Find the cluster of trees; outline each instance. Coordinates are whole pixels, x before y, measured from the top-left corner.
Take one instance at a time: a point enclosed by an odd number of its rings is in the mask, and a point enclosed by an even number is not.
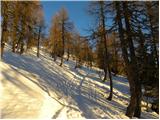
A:
[[[76,58],[75,57],[76,61],[76,65],[75,68],[80,67],[81,67],[81,65],[85,63],[88,67],[92,67],[92,64],[94,60],[92,48],[89,43],[88,39],[86,37],[78,36],[79,37],[75,39],[73,45],[74,49],[74,53],[73,54]]]
[[[132,118],[133,116],[140,117],[141,113],[142,87],[143,86],[146,92],[153,91],[149,95],[158,99],[159,92],[157,92],[159,88],[158,83],[159,82],[158,77],[159,64],[158,57],[158,26],[159,28],[158,19],[158,2],[110,2],[100,1],[96,2],[91,2],[89,9],[90,14],[96,17],[94,27],[90,36],[80,36],[76,31],[72,22],[70,22],[67,12],[63,7],[53,18],[52,25],[50,30],[49,45],[51,54],[55,61],[57,56],[61,57],[61,66],[63,62],[64,53],[67,53],[67,61],[71,55],[75,58],[76,62],[75,68],[80,67],[83,63],[87,63],[91,67],[93,63],[97,66],[104,71],[104,75],[103,82],[107,79],[107,75],[109,76],[110,84],[110,92],[108,100],[112,100],[113,93],[112,77],[112,73],[117,74],[125,74],[127,77],[129,82],[131,95],[130,102],[129,106],[127,108],[126,115]],[[93,46],[89,43],[95,43],[95,46]]]
[[[117,62],[120,57],[118,52],[115,48],[116,44],[120,43],[122,57],[125,64],[125,68],[130,87],[130,91],[131,95],[130,102],[129,106],[127,108],[126,115],[130,117],[140,117],[141,112],[142,86],[144,87],[146,91],[151,91],[158,94],[154,95],[158,100],[159,90],[158,92],[159,87],[158,70],[159,70],[158,51],[158,30],[159,26],[158,19],[158,9],[159,7],[158,2],[130,2],[126,1],[120,2],[107,2],[101,1],[97,2],[92,2],[90,6],[90,11],[89,9],[90,14],[95,16],[99,19],[95,22],[98,23],[92,31],[92,36],[97,42],[97,49],[98,61],[99,67],[103,69],[105,73],[104,81],[106,78],[107,70],[109,75],[110,81],[110,90],[109,101],[112,97],[112,78],[111,73],[112,67],[117,69]],[[110,39],[109,34],[114,34],[116,39],[120,42],[113,41],[112,51],[109,45],[111,40]],[[107,25],[111,27],[106,28]],[[107,22],[108,19],[111,22]],[[116,36],[117,33],[120,36]],[[154,96],[151,93],[150,96]]]
[[[70,20],[67,12],[64,7],[53,16],[52,23],[50,28],[48,40],[44,43],[54,61],[60,56],[61,60],[60,67],[63,63],[65,54],[68,62],[70,56],[75,59],[76,63],[75,68],[79,67],[84,63],[91,67],[95,65],[104,71],[104,76],[103,83],[109,75],[110,87],[110,92],[108,100],[112,100],[113,93],[112,74],[126,74],[130,87],[130,94],[131,94],[129,106],[127,108],[126,115],[132,118],[133,116],[140,117],[141,113],[142,87],[147,91],[147,95],[157,98],[157,102],[159,105],[159,59],[158,55],[159,31],[159,5],[158,1],[137,2],[133,1],[132,2],[126,1],[95,1],[90,4],[88,13],[96,18],[94,28],[91,29],[91,35],[87,36],[81,36],[76,30],[74,24]],[[22,54],[24,52],[24,48],[26,45],[26,50],[33,46],[37,46],[37,57],[39,57],[39,52],[40,40],[43,36],[44,23],[42,7],[38,1],[27,2],[23,1],[19,2],[15,1],[11,2],[2,1],[2,21],[1,50],[1,56],[3,56],[3,50],[6,42],[10,42],[12,46],[12,51]]]
[[[83,62],[83,61],[87,62],[91,67],[93,59],[92,58],[92,50],[86,38],[79,35],[74,26],[73,22],[70,21],[69,18],[67,11],[65,8],[63,8],[53,16],[52,23],[52,27],[51,25],[50,31],[48,47],[52,57],[54,58],[54,60],[55,62],[57,57],[61,57],[61,61],[60,66],[62,66],[65,53],[66,53],[67,57],[67,61],[69,60],[70,56],[71,54],[72,56],[72,57],[76,59],[76,64],[75,68],[80,67],[80,66]]]
[[[12,51],[15,52],[22,54],[24,52],[25,48],[25,46],[27,50],[33,46],[37,46],[37,56],[39,56],[39,50],[40,38],[42,37],[42,33],[44,28],[44,23],[42,5],[41,7],[40,2],[36,1],[28,2],[30,1],[3,1],[1,2],[2,12],[2,21],[1,26],[2,26],[1,45],[1,57],[3,57],[3,53],[5,45],[6,42],[10,42],[12,46]]]
[[[67,11],[63,8],[58,12],[57,12],[55,16],[53,16],[52,25],[50,31],[49,41],[49,45],[52,57],[54,57],[54,59],[55,61],[57,56],[61,57],[61,62],[60,66],[62,66],[63,62],[63,58],[66,48],[68,53],[68,58],[69,60],[70,46],[70,42],[72,38],[72,33],[71,35],[74,25],[73,27],[73,23],[69,21],[69,19]]]

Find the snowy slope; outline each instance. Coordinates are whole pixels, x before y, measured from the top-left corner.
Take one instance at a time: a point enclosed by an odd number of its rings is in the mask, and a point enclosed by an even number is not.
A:
[[[0,62],[1,75],[0,80],[2,84],[1,101],[0,100],[1,110],[1,118],[61,118],[65,119],[74,118],[88,118],[92,119],[97,118],[126,118],[125,113],[129,100],[129,88],[128,83],[126,79],[122,77],[114,77],[113,83],[114,87],[114,95],[112,101],[107,101],[106,99],[109,94],[109,82],[104,83],[103,84],[99,78],[97,69],[91,70],[83,66],[81,69],[74,69],[75,61],[66,61],[62,68],[59,65],[59,61],[55,62],[46,54],[41,54],[39,59],[34,55],[37,55],[33,51],[21,56],[16,54],[12,53],[8,47],[5,52],[3,61]],[[149,112],[143,111],[142,118],[158,118],[158,114],[154,112]]]

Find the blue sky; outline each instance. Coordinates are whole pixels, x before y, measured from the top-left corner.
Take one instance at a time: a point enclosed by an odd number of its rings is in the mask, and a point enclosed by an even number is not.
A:
[[[89,2],[85,1],[76,1],[78,2],[70,1],[41,1],[41,3],[43,7],[44,12],[45,22],[47,26],[46,31],[49,31],[50,25],[51,27],[51,22],[52,18],[55,14],[58,11],[63,7],[67,9],[69,16],[70,20],[73,21],[74,24],[81,35],[86,35],[88,31],[84,30],[88,28],[91,22],[92,17],[88,15],[87,11]]]

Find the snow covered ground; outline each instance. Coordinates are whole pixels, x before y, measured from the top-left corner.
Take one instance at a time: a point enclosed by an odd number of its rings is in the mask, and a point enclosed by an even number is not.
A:
[[[122,77],[113,77],[113,81],[114,91],[113,100],[111,101],[105,100],[109,94],[109,82],[102,83],[99,77],[97,70],[93,70],[83,67],[80,69],[74,69],[75,64],[74,61],[66,61],[62,68],[59,65],[59,61],[53,63],[53,59],[46,54],[41,54],[39,59],[36,57],[36,53],[33,51],[27,53],[23,55],[19,55],[11,52],[9,46],[5,51],[4,57],[0,64],[1,73],[0,77],[1,85],[1,97],[0,101],[1,111],[1,118],[38,118],[42,119],[53,118],[65,119],[84,118],[97,119],[95,118],[104,119],[115,118],[119,119],[123,118],[129,118],[125,114],[126,109],[129,102],[129,88],[128,83],[126,79]],[[154,111],[147,112],[143,110],[142,114],[142,118],[158,118],[159,116]]]

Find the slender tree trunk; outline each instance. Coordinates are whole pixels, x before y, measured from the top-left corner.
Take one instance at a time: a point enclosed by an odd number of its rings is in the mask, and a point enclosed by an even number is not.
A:
[[[39,53],[40,41],[41,28],[41,26],[39,29],[37,42],[37,56],[39,59]]]
[[[20,52],[20,54],[23,54],[24,50],[24,45],[23,41],[21,41]]]
[[[5,43],[1,41],[1,60],[3,58],[4,48],[5,47]]]
[[[108,70],[110,82],[110,93],[108,98],[107,99],[111,101],[112,100],[113,88],[112,78],[111,73],[110,66],[108,64]]]
[[[37,45],[37,56],[39,59],[39,40],[36,42],[38,42]]]
[[[31,35],[33,31],[32,32],[32,28],[28,25],[28,28],[31,34],[28,35],[27,42],[27,49],[26,49],[27,51],[30,47],[30,46],[32,35]]]
[[[1,28],[2,27],[1,31],[2,29],[1,36],[1,52],[0,50],[1,54],[1,59],[3,56],[5,44],[6,40],[7,42],[8,36],[6,34],[8,30],[7,31],[8,25],[8,13],[9,7],[8,9],[9,5],[8,7],[8,2],[3,1],[3,4],[1,1],[1,6],[2,4],[1,8],[3,5],[3,10],[4,8],[3,12],[3,16],[0,17],[3,17],[3,20],[1,20],[1,26],[2,24]]]
[[[105,50],[105,67],[108,67],[109,72],[110,86],[110,94],[108,100],[112,100],[112,88],[113,90],[112,82],[112,78],[110,69],[108,57],[107,42],[106,36],[105,23],[104,8],[104,2],[102,1],[100,1],[101,9],[100,8],[101,16],[102,30],[102,34],[104,42]]]
[[[124,32],[121,18],[120,3],[121,2],[115,2],[115,5],[117,14],[116,18],[117,16],[118,28],[118,29],[120,41],[122,51],[122,55],[126,65],[127,67],[129,64],[129,62],[127,48],[126,49],[127,45],[127,44],[124,38]]]
[[[7,29],[7,20],[9,20],[4,18],[2,25],[2,31],[1,35],[2,33],[1,38],[1,59],[3,56],[4,51],[5,43],[7,40],[6,41],[7,37],[6,35]]]
[[[17,43],[16,49],[17,47],[17,53],[22,54],[21,51],[22,53],[23,45],[23,37],[21,36],[23,36],[21,32]]]
[[[12,52],[16,53],[15,52],[15,46],[16,44],[14,40],[13,41],[12,48]]]
[[[70,54],[69,47],[67,50],[67,62],[69,60]]]
[[[62,66],[63,62],[63,56],[61,56],[61,61],[60,66]]]
[[[114,66],[114,76],[115,74],[115,77],[118,72],[118,53],[116,47],[117,47],[116,44],[115,46],[116,42],[114,38],[114,52],[115,57]]]
[[[4,41],[4,31],[2,27],[2,29],[1,42],[1,60],[3,57],[3,53],[5,44]]]
[[[107,70],[108,69],[104,68],[104,75],[105,73],[104,78],[102,82],[105,82],[107,78]]]

